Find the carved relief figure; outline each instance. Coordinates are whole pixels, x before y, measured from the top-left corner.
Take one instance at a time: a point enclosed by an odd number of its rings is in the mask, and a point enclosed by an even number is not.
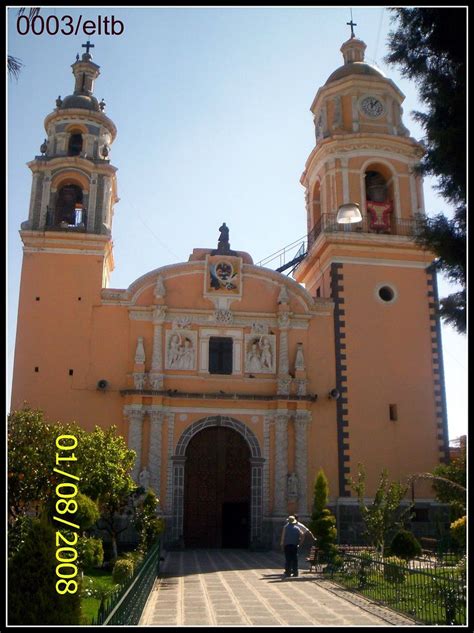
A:
[[[175,333],[170,337],[167,359],[168,363],[167,364],[168,368],[173,369],[190,370],[194,369],[195,357],[195,353],[192,340],[188,338]]]
[[[247,356],[247,370],[253,372],[258,372],[262,369],[262,365],[259,351],[256,343],[253,343],[249,352]]]
[[[271,346],[269,341],[267,337],[262,337],[260,344],[261,350],[261,355],[260,359],[262,367],[270,369],[272,368],[272,355]]]
[[[173,334],[170,340],[168,354],[168,366],[171,368],[175,368],[179,359],[180,355],[180,336],[177,334]]]
[[[261,372],[268,373],[273,371],[273,349],[269,336],[261,336],[259,337],[251,337],[247,344],[246,367],[246,371],[251,372]]]

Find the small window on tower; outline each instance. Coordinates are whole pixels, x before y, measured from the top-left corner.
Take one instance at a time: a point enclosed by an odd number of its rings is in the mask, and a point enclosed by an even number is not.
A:
[[[209,341],[209,373],[214,374],[232,374],[233,364],[233,339],[226,337],[211,337]]]

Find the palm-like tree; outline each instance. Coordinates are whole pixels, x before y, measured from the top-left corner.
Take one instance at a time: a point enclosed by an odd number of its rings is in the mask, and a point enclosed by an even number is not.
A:
[[[8,55],[7,62],[8,75],[13,78],[18,79],[21,69],[24,65],[22,61],[18,58],[12,55]],[[32,19],[41,12],[39,7],[33,7],[29,9],[29,20],[33,20]],[[26,9],[23,7],[18,10],[18,16],[23,15]]]

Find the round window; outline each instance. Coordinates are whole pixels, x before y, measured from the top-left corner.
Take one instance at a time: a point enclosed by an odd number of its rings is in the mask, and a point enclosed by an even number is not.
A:
[[[383,286],[378,290],[378,294],[380,298],[381,299],[385,302],[392,302],[395,297],[395,293],[393,289],[391,287],[387,286]]]

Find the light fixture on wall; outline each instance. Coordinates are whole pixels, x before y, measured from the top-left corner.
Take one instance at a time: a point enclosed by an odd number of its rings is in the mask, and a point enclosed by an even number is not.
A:
[[[329,392],[328,397],[329,399],[333,399],[335,400],[339,399],[340,395],[340,393],[337,389],[333,389]]]
[[[348,203],[340,206],[338,210],[336,220],[338,224],[351,224],[363,221],[362,220],[362,216],[360,210],[359,205],[355,203]]]

